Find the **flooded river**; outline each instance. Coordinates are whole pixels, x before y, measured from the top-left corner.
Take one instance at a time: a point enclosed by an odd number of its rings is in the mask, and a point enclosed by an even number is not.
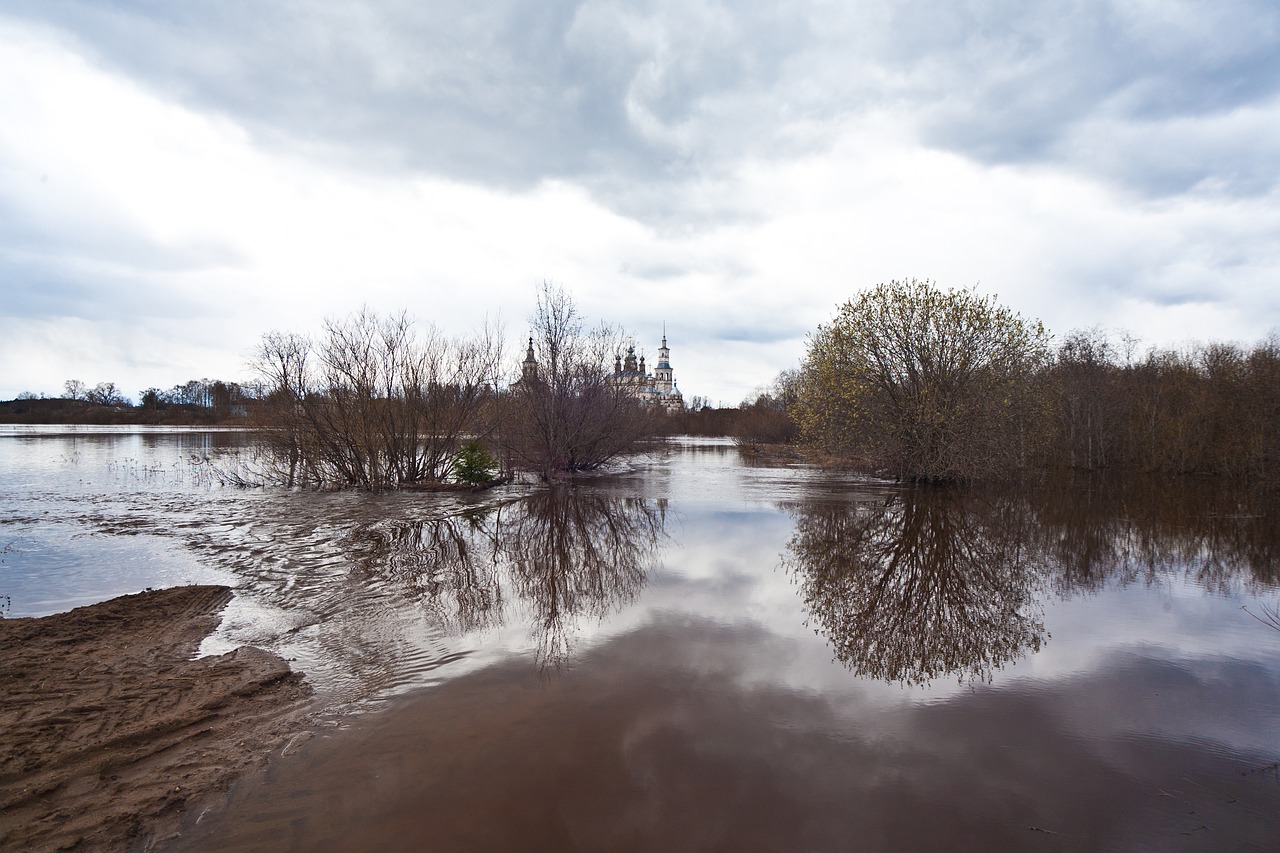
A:
[[[917,490],[799,467],[750,466],[729,442],[676,440],[616,475],[556,489],[522,486],[472,493],[362,495],[232,487],[227,476],[252,464],[253,436],[235,432],[0,427],[0,606],[8,616],[39,616],[146,588],[205,581],[235,586],[236,598],[202,650],[213,654],[247,643],[276,651],[307,675],[325,707],[322,733],[234,789],[224,807],[190,818],[184,850],[1280,850],[1280,630],[1265,623],[1280,601],[1280,506],[1275,495],[1198,481],[1108,482],[1089,477],[1012,489]]]

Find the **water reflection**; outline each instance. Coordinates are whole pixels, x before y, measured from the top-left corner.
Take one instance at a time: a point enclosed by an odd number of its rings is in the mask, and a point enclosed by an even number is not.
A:
[[[1035,505],[1045,559],[1053,565],[1055,589],[1066,594],[1096,590],[1109,583],[1157,583],[1165,574],[1182,574],[1208,590],[1227,593],[1241,583],[1256,590],[1274,586],[1280,579],[1280,525],[1274,492],[1229,481],[1125,477],[1080,477],[1046,484],[1025,494]]]
[[[633,485],[603,495],[598,487],[532,493],[516,488],[486,492],[400,493],[375,496],[230,488],[219,473],[256,448],[251,434],[198,432],[0,435],[0,550],[0,595],[9,596],[8,616],[39,616],[145,588],[196,582],[234,585],[237,595],[202,650],[215,655],[245,644],[271,648],[306,673],[330,709],[358,708],[514,654],[533,654],[542,666],[563,664],[577,640],[596,628],[593,621],[624,607],[645,584],[647,567],[664,537],[664,505]]]
[[[559,666],[570,657],[575,633],[582,619],[601,619],[631,602],[645,584],[648,568],[665,533],[665,502],[615,496],[558,486],[497,507],[473,508],[457,516],[424,520],[383,521],[355,532],[352,537],[359,564],[375,582],[391,582],[406,596],[418,602],[455,636],[500,627],[506,623],[512,596],[527,609],[540,664]]]
[[[798,580],[807,611],[840,660],[859,675],[919,685],[945,674],[989,681],[994,671],[1029,650],[1038,651],[1046,633],[1035,596],[1037,570],[1022,544],[1027,523],[1023,506],[1011,500],[974,501],[951,491],[920,489],[892,495],[885,500],[821,506],[801,511],[784,559]]]
[[[913,489],[836,503],[825,495],[786,507],[797,521],[783,561],[797,579],[809,617],[842,662],[860,675],[918,685],[943,675],[989,681],[996,670],[1027,652],[1037,651],[1046,638],[1040,603],[1053,594],[1063,598],[1136,583],[1154,587],[1176,578],[1191,582],[1209,594],[1261,593],[1276,587],[1280,532],[1274,495],[1228,483],[1086,477],[1025,485],[1017,489]]]

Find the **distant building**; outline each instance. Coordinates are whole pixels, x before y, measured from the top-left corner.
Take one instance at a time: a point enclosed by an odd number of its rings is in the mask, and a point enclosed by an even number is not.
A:
[[[677,386],[669,357],[669,350],[664,328],[657,366],[652,374],[647,373],[644,354],[637,357],[634,344],[628,345],[625,355],[616,354],[613,373],[608,377],[612,384],[639,400],[650,404],[657,405],[670,412],[682,411],[684,407],[683,397]],[[533,340],[530,336],[522,370],[521,378],[514,383],[513,388],[538,380],[538,366],[533,349]]]
[[[522,363],[522,374],[520,379],[515,383],[513,387],[519,386],[525,384],[536,383],[538,376],[538,367],[533,348],[533,337],[529,336],[528,346],[525,360]]]
[[[684,401],[674,379],[674,373],[670,363],[666,334],[664,329],[657,366],[652,374],[647,372],[643,353],[637,358],[634,345],[628,345],[625,357],[621,354],[616,356],[612,381],[631,395],[645,402],[660,406],[669,411],[681,411],[684,407]]]

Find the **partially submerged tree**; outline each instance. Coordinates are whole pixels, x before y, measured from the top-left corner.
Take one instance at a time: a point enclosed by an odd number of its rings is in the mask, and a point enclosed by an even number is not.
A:
[[[485,486],[498,480],[498,462],[478,441],[472,440],[463,445],[456,457],[454,474],[458,482],[474,486]]]
[[[290,484],[378,489],[423,482],[441,482],[452,475],[462,443],[492,430],[493,395],[501,365],[500,334],[490,326],[471,338],[449,339],[433,328],[419,338],[406,314],[380,316],[365,310],[348,319],[327,321],[323,337],[315,344],[303,336],[275,332],[264,336],[255,365],[266,386],[258,413],[283,479]]]
[[[1131,470],[1166,473],[1210,473],[1244,477],[1268,476],[1280,468],[1280,342],[1273,336],[1247,349],[1231,343],[1192,344],[1176,350],[1151,348],[1140,358],[1119,351],[1101,330],[1070,333],[1061,344],[1044,386],[1058,402],[1045,455],[1047,465],[1073,468]]]
[[[797,437],[798,429],[792,413],[798,400],[801,375],[799,370],[789,369],[781,372],[768,387],[759,389],[741,404],[733,428],[733,435],[737,444],[744,448],[754,448],[764,444],[789,444]]]
[[[611,364],[623,345],[623,333],[604,325],[587,328],[571,297],[562,289],[548,282],[541,287],[522,376],[513,384],[504,402],[501,433],[502,444],[513,465],[534,472],[546,480],[598,468],[635,449],[640,441],[656,434],[656,413],[629,394],[626,389],[612,380]]]
[[[930,281],[910,280],[876,285],[843,305],[834,321],[811,334],[795,410],[805,439],[825,452],[851,458],[900,478],[922,480],[960,479],[1004,474],[1024,464],[1043,433],[1039,426],[1046,407],[1032,382],[1049,357],[1048,335],[1040,323],[1028,320],[972,290],[942,291]]]

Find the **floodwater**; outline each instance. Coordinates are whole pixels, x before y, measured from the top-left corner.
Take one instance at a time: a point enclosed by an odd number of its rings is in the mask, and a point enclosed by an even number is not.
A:
[[[252,642],[291,659],[316,688],[326,712],[320,733],[235,787],[224,805],[190,818],[180,850],[1280,850],[1280,630],[1264,622],[1280,603],[1280,506],[1276,495],[1194,480],[1110,482],[1089,478],[1010,489],[916,490],[798,467],[750,466],[726,442],[676,441],[616,475],[561,489],[522,487],[471,494],[356,495],[229,487],[225,473],[252,461],[252,436],[233,432],[0,428],[0,604],[8,615],[41,615],[143,588],[192,582],[227,582],[238,591],[206,653]]]

